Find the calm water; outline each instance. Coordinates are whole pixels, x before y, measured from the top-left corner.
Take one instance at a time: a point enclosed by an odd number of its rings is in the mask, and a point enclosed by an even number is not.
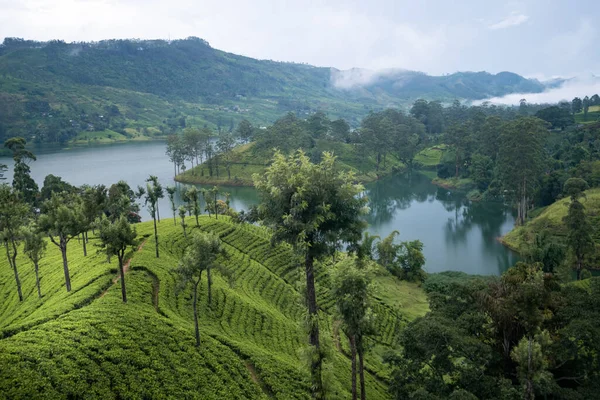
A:
[[[400,176],[391,177],[366,186],[366,191],[370,201],[371,213],[367,218],[370,232],[384,237],[394,230],[399,230],[401,240],[421,240],[424,244],[427,272],[437,272],[447,270],[458,270],[473,274],[499,274],[517,261],[517,256],[499,244],[496,239],[511,230],[515,220],[506,208],[497,203],[469,203],[462,194],[450,192],[432,185],[427,178],[415,173],[411,178]],[[132,188],[142,185],[149,175],[156,175],[164,186],[175,185],[181,190],[187,186],[174,182],[173,177],[173,167],[166,156],[164,142],[147,142],[66,149],[34,150],[38,157],[36,162],[31,163],[32,175],[41,188],[45,176],[49,174],[60,176],[66,181],[78,186],[86,183],[91,185],[100,184],[110,185],[120,180],[126,180]],[[245,209],[258,201],[255,189],[246,187],[228,187],[223,189],[231,193],[231,206],[238,210]],[[167,218],[171,214],[169,201],[165,197],[160,204],[161,218]],[[12,159],[0,158],[0,163],[9,164],[8,183],[12,178]],[[143,208],[141,213],[144,220],[149,218],[149,213]],[[181,202],[178,192],[177,201]]]

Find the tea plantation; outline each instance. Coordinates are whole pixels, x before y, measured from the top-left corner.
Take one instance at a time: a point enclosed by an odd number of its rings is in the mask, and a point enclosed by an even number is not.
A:
[[[4,256],[0,262],[0,399],[31,398],[59,399],[64,398],[140,399],[145,398],[250,399],[256,398],[310,399],[310,379],[304,350],[307,342],[304,327],[305,309],[302,299],[302,271],[285,245],[271,246],[267,232],[257,226],[233,224],[227,217],[212,218],[202,216],[199,225],[187,230],[213,231],[220,236],[228,255],[220,260],[228,274],[213,273],[212,306],[207,305],[207,282],[203,276],[199,305],[201,346],[195,348],[191,290],[181,287],[174,271],[187,244],[182,229],[170,219],[159,223],[160,259],[155,257],[152,222],[136,225],[142,246],[130,253],[130,263],[126,278],[129,303],[122,303],[115,256],[109,265],[91,232],[87,258],[75,238],[69,244],[69,260],[73,291],[66,293],[61,258],[57,248],[49,243],[48,253],[39,265],[43,298],[37,298],[33,266],[21,254],[17,259],[25,297],[22,303],[18,301],[13,274]],[[382,270],[375,279],[377,290],[373,300],[377,335],[371,338],[365,366],[368,399],[390,399],[388,391],[389,370],[381,358],[394,345],[404,322],[428,311],[425,293],[414,285],[397,281]],[[335,299],[330,295],[328,265],[319,265],[317,279],[323,337],[329,351],[324,376],[331,398],[350,398],[350,353],[348,343],[334,317]]]

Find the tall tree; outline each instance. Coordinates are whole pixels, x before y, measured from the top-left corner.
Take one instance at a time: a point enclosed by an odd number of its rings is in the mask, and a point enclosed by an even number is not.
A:
[[[335,157],[329,153],[323,153],[322,161],[318,164],[313,164],[301,150],[287,157],[276,151],[272,163],[261,176],[255,174],[253,178],[261,200],[257,210],[260,219],[273,230],[273,241],[286,241],[304,253],[304,263],[306,279],[306,302],[309,313],[309,343],[314,351],[311,366],[314,396],[321,399],[324,395],[321,373],[322,365],[322,357],[319,334],[318,311],[315,283],[314,261],[335,251],[335,242],[355,243],[361,239],[364,223],[361,217],[365,212],[366,198],[358,195],[363,191],[363,187],[354,183],[355,179],[352,173],[341,172],[335,168]]]
[[[30,209],[28,205],[24,203],[18,192],[14,189],[11,189],[8,185],[2,184],[0,187],[0,237],[4,244],[9,265],[12,269],[14,274],[19,300],[23,302],[23,297],[20,279],[17,266],[17,259],[19,244],[22,237],[21,229],[25,225]]]
[[[114,254],[118,257],[121,284],[122,298],[123,302],[127,302],[124,265],[126,250],[130,247],[136,245],[137,232],[123,215],[117,220],[112,222],[107,218],[103,218],[97,221],[100,240],[106,248],[108,254]]]
[[[154,179],[154,176],[150,176],[150,177],[147,181],[146,189],[140,188],[138,189],[141,196],[145,196],[145,203],[153,219],[154,226],[155,246],[155,253],[157,258],[159,258],[159,241],[157,228],[157,224],[158,204],[159,198],[164,197],[164,195],[158,179]]]
[[[186,192],[186,199],[189,204],[189,208],[193,213],[195,217],[196,222],[196,226],[199,226],[199,222],[198,220],[201,210],[199,203],[199,191],[195,186],[191,186]]]
[[[38,222],[40,230],[48,235],[52,243],[60,249],[62,256],[66,287],[67,292],[71,292],[71,286],[67,255],[67,246],[70,240],[80,234],[82,225],[84,225],[84,217],[80,198],[75,194],[61,193],[59,194],[53,194],[50,199],[43,203],[42,208],[42,214],[39,218]]]
[[[547,132],[545,122],[537,118],[531,117],[522,117],[505,125],[501,138],[497,165],[501,182],[508,195],[517,206],[517,224],[522,224],[526,219],[533,193],[539,181],[539,176],[544,169],[545,163],[543,149],[544,138]]]
[[[176,187],[172,186],[167,186],[166,189],[168,198],[169,198],[173,215],[175,226],[177,223],[176,218],[177,208],[175,202]]]
[[[39,263],[46,251],[47,243],[44,239],[44,235],[40,232],[37,226],[33,225],[23,227],[22,233],[24,240],[24,252],[34,265],[34,269],[36,281],[36,285],[39,299],[42,297],[39,273]]]
[[[567,243],[573,254],[576,260],[576,264],[577,280],[581,279],[581,272],[583,268],[584,259],[594,247],[594,242],[592,238],[593,229],[585,212],[585,206],[578,200],[585,195],[584,191],[588,188],[587,182],[580,178],[570,178],[565,183],[565,194],[570,196],[570,202],[568,212],[564,219],[568,231],[567,238]]]
[[[181,222],[181,225],[183,230],[184,238],[187,238],[186,225],[185,221],[186,213],[186,207],[183,206],[183,205],[178,208],[178,211]]]
[[[28,164],[28,162],[36,160],[35,154],[25,148],[27,141],[20,137],[14,137],[5,141],[4,146],[12,152],[14,163],[13,186],[18,192],[20,197],[24,199],[25,202],[31,205],[35,204],[38,191],[38,187],[30,174],[31,170]]]
[[[160,222],[159,201],[162,198],[164,198],[164,190],[162,186],[159,182],[157,177],[153,175],[150,175],[146,182],[152,184],[147,186],[147,190],[153,190],[153,195],[156,200],[156,205],[155,205],[158,222]]]
[[[471,139],[471,123],[463,123],[459,124],[455,124],[449,127],[446,133],[446,142],[453,147],[455,155],[455,178],[458,178],[461,167],[465,160],[468,156]]]
[[[228,179],[231,179],[231,170],[230,172],[232,157],[233,156],[232,151],[235,145],[235,139],[231,133],[222,133],[219,137],[217,144],[217,147],[221,154],[221,158],[223,159],[228,175]]]
[[[571,104],[571,108],[572,114],[576,114],[580,112],[581,112],[583,105],[582,101],[579,97],[575,97],[572,101]]]
[[[253,135],[254,129],[252,125],[248,120],[244,119],[238,124],[238,126],[235,132],[237,137],[239,137],[242,142],[247,143],[253,138]]]
[[[184,255],[179,264],[176,271],[181,278],[183,286],[191,283],[193,291],[193,305],[196,347],[200,347],[200,338],[197,303],[198,303],[198,289],[200,285],[203,272],[219,266],[217,259],[219,256],[224,254],[224,250],[221,246],[221,242],[219,238],[215,233],[195,232],[191,239],[190,245],[186,249]]]
[[[339,264],[333,275],[333,296],[336,300],[337,311],[343,323],[344,330],[350,342],[352,367],[352,398],[357,400],[357,389],[356,380],[357,372],[360,378],[360,385],[361,399],[366,399],[366,391],[364,379],[364,340],[366,335],[372,331],[370,313],[369,296],[372,291],[371,281],[368,270],[363,267],[357,268],[355,261],[350,258]],[[359,357],[359,365],[357,370],[357,353]]]

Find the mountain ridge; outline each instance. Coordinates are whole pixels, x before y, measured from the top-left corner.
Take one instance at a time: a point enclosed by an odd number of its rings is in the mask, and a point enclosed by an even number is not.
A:
[[[337,69],[296,63],[254,59],[212,48],[205,40],[193,37],[180,40],[107,40],[95,42],[34,41],[7,37],[0,47],[0,139],[19,134],[43,142],[59,142],[73,139],[82,131],[111,129],[128,137],[163,135],[184,128],[186,119],[189,124],[210,126],[219,129],[233,126],[245,117],[258,125],[266,125],[287,112],[307,115],[320,109],[334,117],[346,119],[355,127],[367,113],[389,107],[407,108],[417,98],[450,102],[455,99],[473,100],[505,95],[509,93],[540,92],[547,88],[543,83],[512,73],[462,72],[441,76],[432,76],[416,71],[394,70],[375,73],[360,86],[336,84],[336,79],[348,73]],[[116,128],[102,120],[114,105],[112,120],[118,122]]]

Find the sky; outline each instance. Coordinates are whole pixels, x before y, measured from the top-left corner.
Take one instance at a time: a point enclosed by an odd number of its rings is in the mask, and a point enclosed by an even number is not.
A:
[[[115,38],[153,38],[171,39],[195,36],[205,39],[215,48],[256,58],[298,62],[341,69],[360,68],[376,70],[397,68],[415,70],[437,75],[459,71],[510,71],[542,80],[558,76],[600,75],[600,0],[559,1],[553,0],[510,1],[465,0],[461,1],[401,0],[329,0],[325,1],[247,0],[202,1],[198,0],[0,0],[0,37],[19,37],[38,40],[88,41]]]

